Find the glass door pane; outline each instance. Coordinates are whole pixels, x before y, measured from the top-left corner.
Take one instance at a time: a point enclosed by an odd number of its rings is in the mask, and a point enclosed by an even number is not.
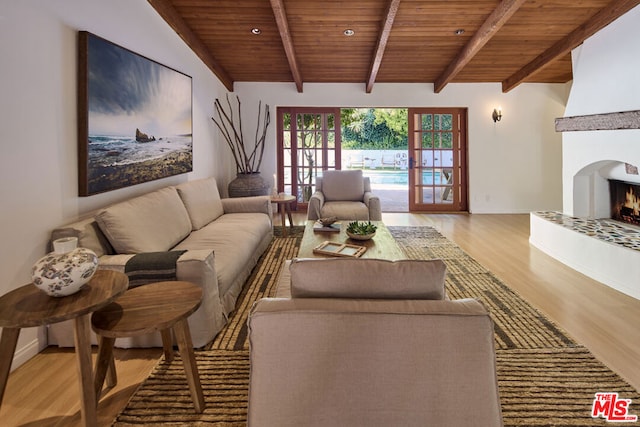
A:
[[[459,211],[466,210],[466,175],[466,109],[409,109],[409,127],[411,131],[410,140],[409,165],[411,172],[409,176],[410,194],[410,211]]]
[[[289,108],[278,108],[279,123],[278,140],[279,144],[278,165],[278,175],[283,177],[278,184],[278,190],[296,196],[296,202],[305,206],[315,190],[315,179],[323,170],[340,168],[339,158],[336,154],[340,150],[339,115],[339,109]]]

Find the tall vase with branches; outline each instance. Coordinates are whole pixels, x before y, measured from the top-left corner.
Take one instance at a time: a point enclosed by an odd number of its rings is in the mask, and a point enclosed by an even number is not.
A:
[[[239,96],[236,96],[237,107],[234,109],[227,93],[225,107],[217,97],[214,104],[216,116],[211,118],[221,133],[232,153],[236,166],[237,178],[229,183],[229,196],[234,197],[260,195],[269,194],[270,186],[260,175],[260,167],[264,155],[267,130],[270,123],[270,114],[269,105],[265,104],[263,111],[261,101],[259,101],[254,144],[250,145],[245,143],[242,125],[241,103]]]

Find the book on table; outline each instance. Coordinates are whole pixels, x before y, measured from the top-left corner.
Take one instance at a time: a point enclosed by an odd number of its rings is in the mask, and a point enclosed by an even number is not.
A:
[[[341,223],[339,222],[335,222],[329,225],[323,225],[320,221],[316,221],[313,226],[313,231],[316,232],[340,232],[341,228]]]

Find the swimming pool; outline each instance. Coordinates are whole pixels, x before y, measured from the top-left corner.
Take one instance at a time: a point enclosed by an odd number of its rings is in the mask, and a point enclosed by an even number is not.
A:
[[[369,177],[372,185],[380,184],[385,185],[408,185],[408,170],[379,171],[375,170],[363,170],[363,176]]]
[[[363,175],[370,178],[372,186],[401,186],[405,187],[408,186],[408,170],[363,170]],[[440,171],[436,171],[434,176],[433,171],[423,171],[422,176],[423,183],[428,185],[437,184],[435,185],[446,184],[446,177],[442,176]]]

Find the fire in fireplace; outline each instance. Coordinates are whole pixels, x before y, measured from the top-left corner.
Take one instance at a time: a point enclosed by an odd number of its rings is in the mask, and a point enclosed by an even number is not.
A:
[[[611,218],[615,220],[634,225],[640,225],[640,185],[622,181],[614,180],[609,180],[611,204]]]

